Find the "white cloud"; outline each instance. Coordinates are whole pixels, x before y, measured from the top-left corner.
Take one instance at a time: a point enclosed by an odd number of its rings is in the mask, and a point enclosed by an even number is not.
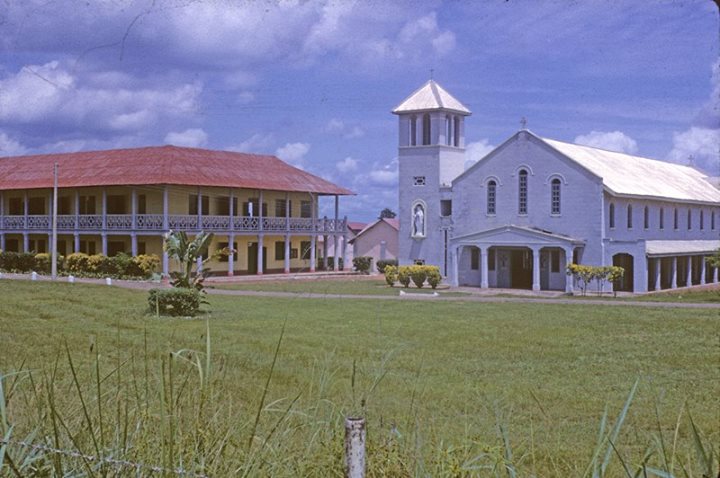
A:
[[[455,48],[455,34],[449,30],[441,31],[437,22],[437,16],[435,12],[431,13],[417,19],[407,22],[400,32],[398,38],[398,42],[402,49],[406,51],[407,47],[420,45],[424,42],[429,41],[436,53],[441,56],[445,55]]]
[[[482,140],[466,144],[466,152],[465,169],[470,167],[494,149],[493,145],[489,144],[488,139],[482,139]]]
[[[345,159],[336,163],[336,167],[339,172],[346,174],[357,170],[358,161],[350,157],[346,157]]]
[[[585,135],[580,135],[575,138],[574,143],[613,151],[630,154],[635,154],[638,150],[637,142],[633,139],[620,131],[607,132],[597,131],[592,131]]]
[[[306,143],[296,142],[294,143],[289,143],[277,149],[275,154],[279,158],[291,164],[296,167],[303,169],[304,156],[307,154],[310,148],[310,144]]]
[[[344,131],[345,125],[343,121],[335,118],[332,118],[327,124],[324,131],[332,133]]]
[[[207,145],[208,135],[203,129],[195,128],[191,128],[181,132],[170,132],[165,137],[165,143],[178,146],[195,147],[201,147]]]
[[[348,125],[343,121],[336,118],[333,118],[328,122],[324,128],[325,132],[333,134],[338,134],[342,135],[346,139],[352,139],[361,137],[365,135],[365,131],[361,127],[357,125],[352,126]]]
[[[274,137],[272,133],[265,134],[255,133],[252,136],[238,144],[228,146],[223,149],[227,150],[248,153],[268,153],[274,142]]]
[[[713,175],[720,175],[720,129],[713,129],[696,127],[692,127],[688,130],[680,133],[674,133],[673,138],[673,148],[668,156],[668,160],[682,164],[688,164],[689,158],[692,155],[694,164]]]
[[[0,157],[5,156],[11,156],[22,155],[27,153],[27,149],[21,144],[17,141],[10,137],[4,132],[0,132]]]
[[[363,129],[358,126],[354,126],[348,131],[344,134],[344,138],[348,139],[352,139],[357,138],[364,136],[365,132]]]

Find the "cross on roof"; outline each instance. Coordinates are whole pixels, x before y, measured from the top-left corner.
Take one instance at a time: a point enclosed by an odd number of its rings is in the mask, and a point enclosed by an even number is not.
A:
[[[520,121],[521,129],[525,130],[527,125],[527,119],[523,116]]]

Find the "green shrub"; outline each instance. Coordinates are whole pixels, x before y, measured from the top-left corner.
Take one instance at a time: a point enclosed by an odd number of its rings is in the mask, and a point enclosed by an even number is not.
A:
[[[35,253],[18,253],[16,256],[15,265],[13,269],[18,272],[29,272],[35,269]]]
[[[76,252],[68,255],[65,262],[66,270],[73,274],[82,274],[88,272],[88,265],[89,257],[86,253]]]
[[[442,280],[442,277],[439,270],[438,266],[425,266],[427,269],[427,281],[429,285],[430,285],[432,289],[436,289]]]
[[[149,308],[152,313],[157,313],[161,315],[178,316],[194,316],[198,313],[201,301],[201,293],[195,289],[187,288],[173,288],[171,289],[153,289],[149,290],[148,301]]]
[[[403,287],[408,288],[411,280],[410,275],[410,266],[399,266],[397,274],[397,279]]]
[[[133,260],[135,266],[139,272],[140,276],[148,278],[157,271],[160,265],[160,258],[156,255],[153,254],[149,255],[139,255],[134,257]]]
[[[392,287],[398,279],[398,270],[397,266],[391,265],[386,265],[384,268],[384,273],[385,279],[387,284]]]
[[[40,253],[35,255],[35,265],[34,270],[39,273],[49,273],[51,270],[51,255],[48,253]]]
[[[384,260],[380,260],[376,262],[377,271],[384,275],[385,271],[386,266],[393,266],[397,267],[398,265],[398,260],[396,259],[388,259]]]
[[[425,266],[419,265],[409,266],[409,274],[413,282],[418,288],[422,288],[424,283],[427,278],[427,271]]]
[[[137,268],[133,259],[133,257],[128,254],[121,252],[114,256],[107,258],[106,270],[104,272],[110,275],[114,275],[119,277],[128,276],[140,276],[141,274]]]
[[[0,252],[0,270],[4,271],[9,272],[13,271],[17,269],[18,257],[18,253],[14,252],[7,251],[3,252]]]
[[[361,256],[353,258],[353,265],[356,271],[365,274],[369,274],[372,264],[373,258],[368,256]]]

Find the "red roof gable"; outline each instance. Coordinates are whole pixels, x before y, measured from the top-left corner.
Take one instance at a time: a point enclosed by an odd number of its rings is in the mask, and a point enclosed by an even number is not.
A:
[[[353,192],[288,164],[273,156],[169,146],[9,157],[0,158],[0,190],[50,188],[53,184],[53,163],[58,162],[58,187],[77,187],[123,185],[184,185],[228,187],[318,193],[336,195],[351,195]]]

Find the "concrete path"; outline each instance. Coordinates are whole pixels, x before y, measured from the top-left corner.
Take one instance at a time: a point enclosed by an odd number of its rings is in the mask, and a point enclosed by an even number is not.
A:
[[[500,289],[484,290],[469,288],[457,288],[451,290],[467,293],[461,296],[445,296],[441,293],[437,295],[426,293],[419,293],[407,292],[403,290],[404,294],[393,295],[365,295],[308,293],[217,289],[209,288],[208,293],[212,295],[318,299],[388,300],[412,301],[412,300],[445,302],[456,301],[487,303],[529,303],[559,305],[584,305],[659,308],[704,309],[717,309],[720,313],[720,303],[696,303],[643,301],[620,299],[565,298],[561,293],[541,293],[540,296],[530,291],[518,291],[510,289]],[[168,283],[160,283],[148,281],[112,280],[112,286],[141,290],[162,287],[169,287]],[[15,274],[3,273],[0,280],[31,280],[30,274]],[[105,279],[75,278],[76,283],[106,284]],[[37,281],[50,281],[49,276],[37,275]],[[493,294],[512,294],[517,296],[512,297],[492,295]],[[58,282],[67,282],[67,277],[60,277]],[[694,288],[685,288],[675,290],[680,292]]]

